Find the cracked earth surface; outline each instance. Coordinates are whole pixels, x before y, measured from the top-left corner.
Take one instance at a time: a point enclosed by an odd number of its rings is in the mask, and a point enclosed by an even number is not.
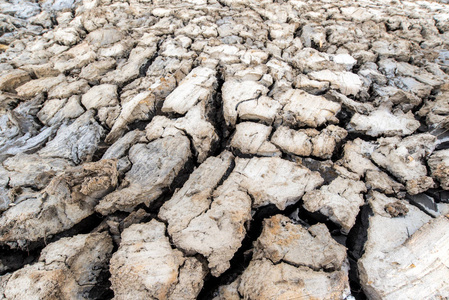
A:
[[[0,0],[0,299],[447,299],[449,294],[449,6],[443,1],[377,1],[166,0],[46,0],[42,1]]]

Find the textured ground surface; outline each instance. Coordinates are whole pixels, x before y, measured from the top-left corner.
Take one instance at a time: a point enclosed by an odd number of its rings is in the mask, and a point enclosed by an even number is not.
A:
[[[449,297],[449,136],[449,8],[443,1],[379,1],[133,0],[46,0],[42,1],[0,0],[0,299],[408,299],[445,299]]]

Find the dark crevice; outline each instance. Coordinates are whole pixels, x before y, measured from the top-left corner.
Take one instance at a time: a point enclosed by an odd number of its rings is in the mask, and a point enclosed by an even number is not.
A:
[[[54,27],[58,26],[57,18],[56,17],[53,13],[50,17],[50,19],[52,23],[52,24]]]
[[[147,60],[139,69],[139,77],[145,77],[147,72],[149,68],[155,60],[159,55],[160,47],[163,41],[161,40],[159,40],[156,46],[156,50],[152,57]]]
[[[335,171],[335,169],[330,166],[323,165],[321,161],[313,159],[314,158],[304,158],[302,162],[303,165],[312,171],[316,171],[319,172],[324,181],[323,185],[327,185],[331,183],[331,182],[335,179],[340,175]]]
[[[347,140],[345,139],[343,140],[342,140],[336,144],[334,151],[331,158],[332,161],[335,162],[343,158],[344,156],[344,147],[346,144]]]
[[[120,225],[122,225],[124,220],[130,215],[128,213],[120,212],[115,212],[115,213],[106,217],[105,218],[102,223],[97,226],[92,232],[100,232],[106,230],[108,230],[113,242],[113,248],[110,255],[108,262],[105,264],[97,278],[97,282],[93,288],[88,292],[88,299],[109,300],[114,298],[114,293],[111,288],[111,284],[110,277],[111,279],[111,274],[109,270],[110,260],[113,254],[117,251],[119,246],[116,240],[114,233],[105,222],[106,218],[107,219],[121,220]]]
[[[173,193],[176,189],[181,188],[188,179],[190,175],[193,171],[195,167],[196,159],[197,158],[190,157],[184,165],[183,167],[171,184],[169,188],[170,193]]]
[[[139,78],[141,77],[145,77],[147,71],[153,62],[154,60],[157,56],[157,51],[155,55],[154,55],[143,64],[139,69]]]
[[[89,291],[88,295],[88,299],[103,300],[108,300],[113,299],[114,295],[114,293],[112,289],[111,288],[111,284],[110,280],[111,274],[108,267],[109,263],[108,263],[104,269],[102,270],[97,278],[97,284]]]
[[[320,267],[316,267],[315,265],[299,264],[295,263],[295,262],[282,259],[276,262],[271,259],[272,258],[268,258],[273,265],[286,264],[294,267],[297,268],[305,267],[316,272],[321,272],[319,271],[330,273],[337,271],[334,267],[326,268],[326,266]]]
[[[224,82],[224,71],[222,67],[219,67],[217,71],[217,85],[216,92],[214,96],[212,101],[212,105],[214,105],[214,109],[209,110],[207,118],[213,125],[217,134],[219,138],[218,144],[212,153],[211,152],[212,156],[217,156],[226,149],[229,143],[231,134],[231,129],[227,125],[224,118],[223,105],[222,93],[222,89]]]
[[[194,161],[192,157],[184,164],[182,169],[174,179],[170,186],[163,190],[162,194],[158,198],[151,202],[149,206],[146,206],[144,203],[140,204],[134,208],[134,211],[141,209],[145,210],[151,218],[158,218],[159,211],[163,204],[172,198],[173,194],[180,188],[184,185],[193,171],[195,167]]]
[[[93,228],[97,227],[102,221],[102,217],[100,215],[94,214],[84,219],[77,224],[71,228],[63,232],[56,234],[52,237],[46,239],[47,244],[54,242],[62,238],[66,237],[70,237],[74,236],[78,234],[86,234],[91,232]]]
[[[141,209],[145,210],[146,214],[147,212],[151,218],[157,218],[159,211],[163,204],[169,200],[170,200],[174,193],[175,192],[168,189],[166,189],[162,194],[162,195],[153,201],[151,202],[150,206],[146,206],[146,205],[142,203],[135,208],[134,211]]]
[[[231,151],[235,157],[250,159],[253,158],[259,158],[270,157],[272,156],[256,154],[244,153],[239,149],[237,148],[233,148],[232,146]]]
[[[191,159],[192,159],[194,167],[198,167],[200,164],[198,161],[198,157],[199,153],[194,144],[194,138],[185,130],[176,128],[179,130],[183,132],[185,136],[189,139],[190,151],[193,154]],[[211,145],[211,148],[215,147],[213,146],[215,145]],[[192,170],[193,172],[193,169]]]
[[[351,131],[353,132],[348,132],[348,134],[344,142],[345,143],[348,141],[350,141],[354,140],[358,138],[368,142],[377,142],[378,138],[378,137],[369,136],[359,132],[355,132]]]
[[[197,299],[202,300],[211,299],[218,294],[218,287],[229,284],[235,280],[248,266],[252,258],[252,252],[253,244],[261,234],[263,227],[263,220],[278,214],[288,216],[294,223],[299,224],[307,228],[320,222],[326,225],[334,238],[338,242],[345,241],[345,237],[343,237],[338,226],[319,213],[311,213],[305,210],[302,206],[302,200],[289,206],[285,210],[281,210],[272,204],[261,207],[255,211],[247,230],[247,234],[242,242],[242,245],[230,261],[230,268],[219,277],[214,277],[209,274],[205,279],[204,286]]]
[[[160,114],[172,120],[174,120],[185,117],[185,114],[182,114],[174,112],[165,112],[165,113],[161,111],[161,113]]]
[[[319,163],[323,163],[330,162],[330,159],[324,158],[319,157],[311,155],[309,156],[302,156],[282,150],[279,150],[282,152],[281,157],[282,159],[287,160],[292,162],[296,162],[300,161],[304,166],[304,160],[313,160]],[[261,155],[251,155],[253,156],[260,157],[264,157]]]
[[[29,249],[33,249],[37,248],[42,247],[42,248],[49,244],[57,241],[61,239],[61,238],[70,237],[80,234],[86,234],[91,232],[93,228],[97,227],[102,221],[102,217],[96,214],[92,214],[81,221],[68,230],[52,235],[51,235],[44,239],[42,239],[36,242],[32,242],[28,247]]]
[[[342,105],[341,109],[340,110],[336,115],[336,117],[339,121],[338,126],[342,127],[343,128],[347,128],[347,126],[349,123],[351,119],[354,114],[355,113],[351,111],[347,108]],[[329,98],[328,100],[330,100]]]
[[[282,152],[281,158],[285,160],[287,160],[293,162],[297,162],[297,160],[301,158],[300,156],[296,156],[296,155],[285,152]]]
[[[433,198],[427,194],[423,193],[424,194],[420,194],[414,195],[406,194],[406,198],[410,204],[418,208],[418,209],[426,214],[431,217],[433,218],[436,216],[434,215],[438,213],[438,208]],[[433,211],[435,214],[430,213]]]
[[[159,222],[163,223],[165,226],[165,235],[169,240],[170,245],[172,249],[174,249],[178,250],[182,252],[184,256],[187,256],[187,254],[185,250],[179,247],[176,247],[172,237],[169,233],[168,230],[168,222],[162,219],[161,219],[157,216],[156,215],[153,219],[157,220]],[[202,257],[202,260],[204,260],[208,261],[200,254],[197,255]]]
[[[310,212],[301,207],[298,207],[299,204],[296,204],[296,208],[300,209],[300,213],[298,213],[301,219],[306,221],[310,226],[314,225],[318,223],[322,223],[325,224],[331,234],[336,240],[341,243],[345,243],[345,238],[340,236],[342,235],[342,231],[341,226],[337,224],[330,220],[328,216],[323,215],[322,213],[318,211],[314,212]],[[300,204],[302,205],[302,200]]]
[[[127,132],[137,130],[145,130],[146,126],[151,122],[152,117],[148,120],[139,120],[132,123],[127,126],[128,128]]]
[[[2,267],[0,270],[0,275],[17,270],[23,267],[27,264],[31,264],[37,261],[42,250],[44,248],[49,244],[57,241],[62,238],[74,236],[80,234],[85,234],[90,232],[102,222],[102,218],[94,214],[79,222],[79,223],[67,230],[33,242],[30,242],[19,249],[12,249],[5,245],[0,246],[0,260]]]
[[[95,162],[100,160],[103,156],[107,150],[110,146],[103,141],[101,141],[98,146],[92,157],[92,162]]]
[[[428,125],[426,120],[426,116],[420,116],[418,113],[426,104],[429,101],[434,101],[435,99],[435,97],[434,96],[430,96],[422,100],[421,103],[415,107],[411,110],[413,114],[415,119],[420,122],[420,126],[417,130],[418,133],[422,133],[429,132],[430,128],[431,129]]]
[[[252,258],[252,251],[253,243],[259,236],[262,231],[262,225],[263,219],[270,217],[280,212],[274,205],[260,208],[255,213],[253,217],[241,246],[230,261],[230,267],[228,270],[218,277],[214,277],[210,274],[205,278],[203,288],[196,299],[201,300],[208,300],[216,296],[219,287],[233,282],[238,276],[242,274],[249,264]]]
[[[430,189],[425,192],[425,193],[430,196],[434,198],[434,200],[438,203],[449,203],[449,191],[441,189]]]
[[[228,168],[221,179],[220,180],[215,188],[215,190],[223,184],[230,175],[234,169],[235,167],[235,162],[236,161],[232,160]]]
[[[369,217],[374,215],[371,208],[368,204],[364,204],[366,205],[362,206],[356,220],[355,224],[350,231],[347,238],[346,243],[348,257],[350,265],[349,274],[349,279],[351,291],[352,295],[358,300],[363,300],[367,299],[367,298],[362,289],[359,278],[357,262],[362,256],[364,252],[364,247],[368,237]]]
[[[443,127],[444,128],[435,128],[429,132],[437,137],[437,144],[435,148],[435,151],[440,150],[444,150],[449,149],[449,131],[447,128]]]
[[[27,264],[31,264],[37,261],[40,255],[42,248],[37,248],[33,250],[27,250],[11,249],[7,246],[3,245],[4,246],[0,246],[0,265],[1,263],[0,275],[4,275],[8,272],[12,272],[21,268]]]

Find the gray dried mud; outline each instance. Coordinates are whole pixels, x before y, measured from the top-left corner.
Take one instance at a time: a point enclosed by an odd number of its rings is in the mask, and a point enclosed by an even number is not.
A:
[[[78,0],[0,1],[0,299],[412,299],[449,299],[449,7],[446,1],[347,1],[159,0]]]

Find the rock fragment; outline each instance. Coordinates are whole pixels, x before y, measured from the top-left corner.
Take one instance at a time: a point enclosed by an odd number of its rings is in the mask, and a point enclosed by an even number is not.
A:
[[[375,149],[376,145],[370,142],[365,141],[357,137],[355,140],[347,142],[344,147],[344,154],[342,158],[336,163],[343,166],[350,171],[356,173],[360,177],[364,176],[368,170],[378,170],[378,168],[370,159],[371,155]]]
[[[441,86],[444,82],[433,75],[425,70],[422,70],[418,67],[405,62],[398,62],[396,68],[396,73],[397,75],[413,77],[413,78],[422,83],[433,87],[437,87]]]
[[[55,127],[43,127],[37,123],[35,117],[43,100],[42,94],[33,99],[20,104],[13,110],[0,115],[0,162],[11,156],[20,153],[31,153],[40,149],[55,132],[57,128]]]
[[[62,239],[56,242],[50,244],[43,249],[38,261],[10,274],[0,276],[0,298],[3,299],[70,299],[89,298],[90,292],[100,280],[100,273],[106,270],[109,258],[113,247],[111,238],[106,232],[101,233],[91,233]]]
[[[127,61],[121,64],[118,64],[116,69],[106,74],[101,80],[102,83],[115,83],[119,85],[122,85],[127,82],[138,77],[141,66],[156,53],[156,46],[138,46],[132,50]]]
[[[375,41],[372,45],[372,50],[380,56],[383,57],[391,57],[400,61],[405,61],[405,62],[409,61],[411,45],[410,41],[402,40],[404,39],[399,39],[395,43],[391,43],[387,40],[383,40]]]
[[[86,93],[89,89],[89,86],[86,80],[75,80],[71,78],[67,79],[69,80],[61,83],[49,90],[48,94],[48,98],[56,98],[60,99],[67,98],[71,97],[73,95]]]
[[[110,84],[104,84],[98,85],[93,87],[86,92],[82,97],[81,101],[84,106],[88,110],[92,108],[98,109],[104,107],[110,106],[114,106],[118,104],[117,93],[117,86]]]
[[[205,113],[201,105],[198,105],[193,108],[182,118],[180,118],[175,121],[162,116],[156,116],[146,128],[147,136],[148,140],[151,141],[157,138],[176,134],[177,133],[183,134],[187,136],[191,139],[193,145],[194,151],[198,161],[203,162],[207,157],[218,141],[218,136],[215,129],[211,123],[206,120]]]
[[[59,129],[55,138],[46,144],[46,146],[39,151],[38,154],[43,157],[57,157],[69,159],[78,164],[82,162],[87,162],[91,161],[100,141],[104,134],[104,129],[98,124],[94,118],[94,111],[89,110],[78,118],[70,125],[62,125]]]
[[[338,54],[334,56],[333,55],[332,59],[334,62],[340,65],[343,65],[346,70],[347,71],[351,71],[354,66],[357,62],[351,55],[347,54]]]
[[[70,168],[60,175],[53,178],[45,189],[40,192],[34,192],[24,199],[4,212],[0,218],[0,244],[8,243],[12,248],[25,247],[30,242],[38,241],[65,230],[69,229],[82,220],[94,213],[94,208],[100,199],[117,186],[117,176],[116,162],[111,160],[104,160],[96,163],[86,163],[77,167]]]
[[[29,98],[35,96],[39,93],[49,91],[53,87],[63,82],[66,76],[61,75],[56,77],[45,77],[29,81],[26,83],[16,88],[18,95],[23,97],[27,97]]]
[[[329,219],[342,227],[342,231],[347,233],[354,225],[359,211],[359,207],[364,204],[363,192],[367,191],[364,183],[360,181],[356,181],[339,176],[328,185],[323,186],[318,190],[311,191],[305,194],[303,198],[304,204],[304,208],[311,212],[318,212],[330,218]]]
[[[217,277],[229,268],[230,264],[229,262],[240,247],[246,232],[245,225],[251,218],[251,199],[247,193],[239,189],[239,184],[228,178],[214,193],[214,200],[211,204],[209,209],[200,215],[191,220],[186,228],[178,232],[172,233],[173,242],[188,253],[200,253],[207,258],[209,267],[212,275]]]
[[[155,97],[150,91],[145,91],[134,96],[131,100],[127,102],[122,104],[122,108],[119,114],[113,121],[111,130],[107,136],[105,141],[109,143],[114,142],[126,131],[128,125],[135,121],[140,120],[146,120],[150,119],[153,115],[155,109],[156,101]]]
[[[123,39],[123,33],[119,30],[115,28],[101,28],[96,30],[92,31],[86,36],[86,41],[90,42],[88,43],[99,47],[103,47],[108,46],[117,42]]]
[[[247,194],[239,189],[238,183],[229,178],[220,186],[218,186],[233,161],[233,157],[230,153],[224,152],[218,158],[212,157],[205,161],[190,177],[184,186],[161,209],[159,216],[163,219],[168,221],[168,230],[177,246],[191,254],[200,253],[207,258],[213,276],[218,276],[229,268],[229,262],[240,246],[245,234],[245,223],[250,220],[251,200]],[[202,178],[210,178],[206,181]]]
[[[427,161],[432,173],[432,177],[438,180],[440,184],[443,189],[448,190],[449,188],[449,150],[443,150],[439,151],[435,151],[430,157]]]
[[[414,195],[423,192],[434,186],[434,182],[432,178],[427,175],[427,168],[422,161],[434,150],[436,138],[432,135],[428,134],[416,134],[402,139],[398,137],[382,138],[378,140],[379,144],[371,155],[372,160],[387,170],[401,182],[406,185],[407,193]]]
[[[281,215],[277,215],[265,220],[263,224],[263,231],[255,243],[255,252],[253,258],[258,259],[266,258],[270,260],[275,264],[282,262],[299,267],[304,266],[316,271],[322,270],[331,271],[339,270],[345,262],[346,256],[346,249],[331,238],[330,234],[327,228],[324,224],[316,224],[307,229],[298,224],[294,224],[289,218]]]
[[[342,140],[346,138],[347,134],[346,130],[340,127],[334,125],[330,125],[322,130],[318,135],[314,136],[311,140],[313,146],[312,155],[313,156],[325,159],[330,159],[333,155],[338,145]]]
[[[82,115],[85,111],[81,104],[80,100],[81,96],[75,95],[67,99],[55,99],[47,100],[42,109],[38,112],[37,116],[41,122],[48,126],[51,126],[59,124],[69,119],[75,119]]]
[[[291,126],[295,126],[304,127],[302,126],[317,127],[327,123],[338,123],[338,120],[335,115],[340,111],[341,105],[337,103],[326,100],[324,97],[311,95],[301,90],[297,90],[291,89],[284,93],[279,100],[283,106],[282,113],[282,118],[285,124]]]
[[[174,91],[165,99],[162,109],[163,112],[173,112],[184,116],[189,110],[191,108],[200,102],[205,102],[203,105],[210,101],[213,94],[216,83],[215,71],[211,69],[200,67],[193,69]]]
[[[187,227],[191,220],[205,211],[210,207],[214,191],[231,167],[234,161],[233,155],[229,152],[224,152],[217,157],[210,157],[204,162],[192,173],[187,181],[182,188],[175,193],[171,199],[162,206],[159,213],[159,217],[163,220],[168,222],[167,230],[170,234],[178,232]]]
[[[274,204],[281,210],[285,209],[287,206],[297,202],[305,193],[312,190],[321,184],[323,180],[317,172],[313,172],[300,164],[288,161],[277,157],[269,158],[236,159],[236,166],[232,172],[239,179],[235,179],[243,189],[253,196],[253,208],[257,208],[269,204]]]
[[[310,155],[325,159],[331,158],[338,143],[339,143],[347,136],[347,132],[342,128],[334,125],[330,125],[320,132],[314,129],[308,129],[294,130],[284,126],[279,127],[273,135],[271,142],[286,152],[301,156],[310,156]]]
[[[357,95],[362,88],[362,82],[359,76],[353,73],[344,71],[342,72],[335,72],[328,70],[318,71],[309,73],[308,76],[313,80],[329,82],[331,84],[331,88],[339,89],[341,93],[345,95]]]
[[[375,110],[374,106],[370,103],[363,103],[353,100],[342,94],[333,90],[330,90],[326,95],[330,98],[339,103],[344,107],[350,110],[359,114],[366,115]]]
[[[294,83],[295,88],[301,89],[311,94],[316,95],[322,94],[328,90],[330,86],[330,82],[325,82],[313,80],[309,79],[308,76],[300,74],[296,79]]]
[[[388,213],[393,217],[403,216],[407,214],[408,213],[408,209],[401,201],[397,201],[395,202],[386,204],[384,210]]]
[[[75,28],[68,27],[66,28],[58,28],[54,33],[54,37],[56,41],[57,42],[63,45],[68,46],[74,45],[78,42],[79,42],[80,38],[79,34]]]
[[[311,141],[311,136],[315,136],[319,134],[317,130],[312,129],[298,130],[293,130],[286,126],[281,126],[276,130],[271,139],[273,144],[274,144],[286,152],[301,156],[310,156],[313,149],[313,145]]]
[[[351,119],[348,129],[351,131],[360,132],[374,137],[383,136],[393,136],[398,135],[403,136],[413,134],[420,126],[420,122],[414,118],[413,114],[410,111],[405,114],[400,110],[396,111],[395,113],[391,113],[389,110],[384,108],[385,109],[378,109],[372,112],[367,116],[356,113]]]
[[[406,189],[403,185],[397,182],[385,173],[379,170],[367,170],[365,174],[365,179],[367,188],[379,191],[387,195],[394,195],[399,196]]]
[[[92,62],[96,59],[97,55],[93,50],[95,49],[88,44],[88,43],[84,41],[69,49],[60,53],[52,58],[51,61],[54,65],[54,69],[55,69],[62,73],[82,68]]]
[[[399,88],[407,92],[408,92],[412,93],[421,98],[424,98],[429,96],[432,90],[432,87],[426,84],[424,84],[418,81],[412,77],[398,76],[397,76],[392,79],[393,83]]]
[[[135,144],[144,140],[145,136],[145,131],[134,130],[134,131],[129,132],[109,147],[103,155],[102,159],[119,159],[123,157],[127,154],[129,149]]]
[[[99,82],[102,76],[110,71],[116,66],[116,62],[114,59],[110,58],[93,62],[86,66],[82,68],[81,73],[78,75],[82,78],[92,82]]]
[[[57,158],[43,158],[36,154],[18,154],[3,161],[3,167],[8,171],[5,175],[9,178],[8,185],[11,187],[30,186],[34,188],[41,189],[47,185],[51,178],[59,174],[73,165],[68,160]]]
[[[418,111],[418,115],[426,118],[426,124],[432,128],[445,128],[449,122],[447,115],[449,111],[449,105],[447,102],[447,98],[449,94],[448,92],[442,92],[436,96],[434,101],[427,100],[424,104],[422,108]]]
[[[24,134],[20,134],[20,132],[15,132],[12,137],[7,134],[7,137],[1,136],[2,140],[0,146],[0,161],[4,160],[10,156],[20,153],[33,152],[42,147],[47,141],[55,132],[55,128],[47,127],[42,130],[38,135],[32,136],[32,132],[25,132]],[[9,121],[7,115],[6,118],[0,119],[1,125],[6,125],[5,123]],[[2,126],[2,130],[3,129],[8,126]]]
[[[172,248],[169,239],[165,234],[165,225],[155,220],[145,224],[135,224],[124,230],[121,243],[117,252],[112,256],[110,268],[112,287],[116,298],[125,298],[132,294],[134,299],[195,299],[202,287],[206,271],[202,263],[196,257],[187,257],[180,251]]]
[[[11,92],[15,90],[15,88],[31,80],[31,78],[28,73],[28,72],[18,69],[13,69],[8,71],[0,73],[0,90],[6,91],[10,91]]]
[[[271,98],[263,96],[255,100],[250,100],[242,102],[238,105],[237,112],[238,116],[241,120],[258,121],[262,122],[268,125],[272,125],[276,118],[276,116],[279,112],[281,108],[281,104],[277,101]]]
[[[330,68],[332,70],[339,71],[337,65],[331,62],[328,54],[320,52],[312,48],[306,48],[299,51],[295,54],[293,62],[295,67],[296,67],[302,72],[307,74],[315,71],[319,71]]]
[[[448,216],[443,216],[433,219],[413,206],[405,204],[409,212],[404,216],[392,217],[383,208],[387,205],[398,201],[393,198],[388,198],[379,193],[373,193],[370,202],[375,214],[370,219],[370,227],[368,231],[368,240],[365,246],[365,253],[358,263],[360,276],[363,289],[368,296],[377,299],[393,299],[404,296],[425,298],[438,296],[445,297],[449,294],[445,280],[435,280],[435,278],[446,278],[448,270],[445,265],[448,260],[447,241],[447,236],[443,233],[449,225]],[[423,285],[414,285],[416,281],[420,281]]]
[[[231,147],[236,149],[243,154],[252,154],[264,156],[280,156],[282,152],[280,152],[275,145],[268,141],[272,130],[272,128],[261,124],[249,122],[243,122],[236,125],[236,131],[231,141]]]
[[[131,147],[129,151],[129,158],[132,164],[131,170],[127,172],[124,180],[119,188],[114,192],[103,198],[96,207],[96,211],[104,215],[112,213],[118,210],[123,211],[131,211],[138,205],[143,203],[148,206],[161,195],[165,190],[169,188],[175,178],[184,167],[191,155],[190,150],[190,143],[187,137],[178,133],[177,135],[165,137],[146,144],[137,144]]]
[[[312,226],[308,230],[299,225],[295,224],[285,216],[277,215],[263,221],[264,225],[262,233],[258,240],[254,243],[255,253],[250,265],[234,283],[230,285],[227,292],[232,295],[232,287],[237,289],[242,298],[255,298],[262,299],[315,297],[321,299],[343,299],[349,294],[347,268],[345,264],[346,257],[345,248],[332,240],[326,226],[319,224]],[[308,251],[316,247],[317,251]],[[326,251],[322,251],[324,245]]]
[[[349,293],[346,272],[340,271],[329,273],[321,271],[316,272],[308,268],[302,267],[297,268],[291,265],[284,263],[274,264],[267,259],[258,260],[252,261],[248,267],[242,275],[241,282],[238,289],[239,293],[248,298],[268,299],[279,298],[306,298],[311,296],[321,299],[344,299]],[[270,277],[265,275],[270,273]]]
[[[240,105],[253,100],[257,100],[260,96],[264,96],[268,93],[268,89],[261,84],[253,81],[244,81],[242,82],[234,80],[224,82],[222,90],[223,98],[223,109],[225,121],[228,126],[235,126],[237,121],[238,115],[237,111]]]

